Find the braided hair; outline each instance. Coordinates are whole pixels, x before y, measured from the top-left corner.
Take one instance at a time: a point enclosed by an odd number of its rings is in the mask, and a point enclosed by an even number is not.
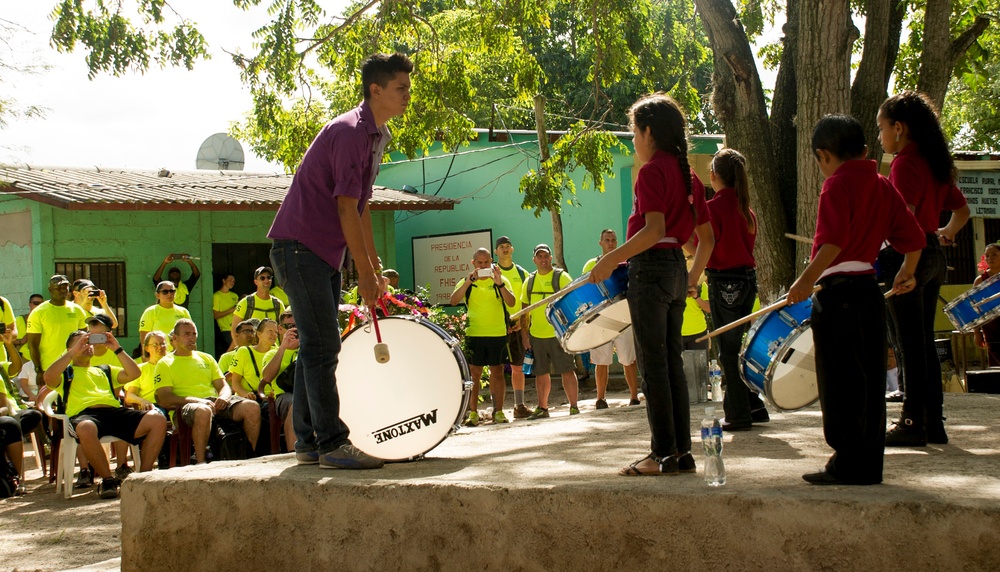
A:
[[[890,97],[880,106],[878,114],[893,123],[904,122],[909,129],[909,139],[916,143],[919,154],[925,159],[935,180],[942,184],[954,184],[957,179],[957,171],[946,139],[938,120],[938,111],[928,97],[923,93],[907,90]]]
[[[693,214],[695,213],[692,197],[691,171],[687,156],[688,148],[686,129],[686,119],[677,102],[663,91],[641,97],[628,109],[630,124],[642,130],[648,128],[657,149],[675,156],[680,168]]]
[[[747,224],[748,229],[751,234],[756,234],[756,220],[750,208],[750,199],[745,157],[734,149],[727,148],[719,151],[713,158],[711,165],[712,172],[718,177],[726,187],[733,188],[736,192],[740,212]]]

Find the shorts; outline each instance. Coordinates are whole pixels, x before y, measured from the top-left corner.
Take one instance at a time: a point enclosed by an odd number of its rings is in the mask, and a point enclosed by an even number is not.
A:
[[[508,333],[507,338],[507,347],[509,354],[509,362],[513,367],[522,366],[523,364],[525,352],[525,346],[523,341],[522,332],[519,330]]]
[[[289,412],[292,408],[293,400],[293,394],[287,392],[278,395],[274,400],[277,414],[279,419],[284,422]]]
[[[479,366],[488,366],[506,364],[508,360],[507,351],[507,336],[498,336],[496,337],[466,337],[466,344],[469,355],[469,361],[470,365]]]
[[[220,419],[233,420],[232,413],[233,407],[239,403],[245,401],[252,401],[239,396],[234,393],[228,400],[228,405],[223,411],[214,413],[214,417]],[[182,419],[189,426],[193,426],[195,413],[198,408],[195,404],[188,403],[183,406],[181,410]]]
[[[633,331],[631,329],[621,334],[612,341],[590,350],[590,360],[595,365],[610,366],[613,362],[613,353],[617,353],[619,363],[623,365],[632,365],[636,360],[636,355]]]
[[[142,439],[134,436],[145,415],[150,414],[159,414],[122,407],[94,407],[85,409],[69,420],[74,430],[73,435],[78,424],[86,420],[92,421],[97,427],[98,437],[112,436],[134,445],[140,443]]]
[[[576,364],[574,356],[566,352],[560,344],[557,338],[538,338],[531,336],[530,338],[534,360],[533,368],[536,376],[551,373],[561,374],[576,370]]]
[[[700,333],[688,336],[682,336],[682,346],[684,350],[709,350],[709,339],[706,339],[699,342],[695,340],[708,334],[707,330]]]

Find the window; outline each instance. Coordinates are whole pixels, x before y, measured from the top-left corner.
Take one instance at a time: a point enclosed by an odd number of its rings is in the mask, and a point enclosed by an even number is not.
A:
[[[126,313],[127,301],[125,279],[125,262],[117,262],[56,261],[55,266],[55,274],[65,274],[71,283],[77,279],[90,279],[96,287],[106,292],[109,307],[116,315],[119,325],[114,332],[116,337],[128,337],[128,331]]]

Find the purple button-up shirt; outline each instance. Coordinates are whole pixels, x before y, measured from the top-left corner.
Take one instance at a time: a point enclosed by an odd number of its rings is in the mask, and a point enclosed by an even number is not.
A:
[[[339,116],[325,126],[316,137],[308,149],[267,235],[271,239],[297,240],[337,270],[344,262],[347,245],[338,214],[336,197],[344,196],[358,199],[359,215],[372,197],[372,188],[384,148],[391,136],[386,128],[379,130],[369,105],[364,101],[356,108]]]

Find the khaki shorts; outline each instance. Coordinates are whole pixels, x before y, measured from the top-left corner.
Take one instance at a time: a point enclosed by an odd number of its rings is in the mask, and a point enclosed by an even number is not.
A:
[[[619,363],[623,365],[630,365],[636,362],[636,355],[633,331],[630,329],[626,331],[610,342],[596,348],[590,350],[590,359],[593,364],[597,365],[610,366],[613,362],[613,354],[617,353]]]
[[[561,374],[575,371],[576,365],[574,356],[564,351],[557,338],[538,338],[530,336],[531,345],[534,358],[533,368],[536,376],[550,373]]]
[[[239,403],[245,401],[251,401],[239,396],[234,393],[228,400],[228,405],[223,411],[214,413],[215,417],[223,419],[233,420],[232,413],[233,407]],[[194,423],[195,413],[199,407],[195,404],[188,403],[182,407],[181,414],[183,421],[189,426],[193,426]]]

